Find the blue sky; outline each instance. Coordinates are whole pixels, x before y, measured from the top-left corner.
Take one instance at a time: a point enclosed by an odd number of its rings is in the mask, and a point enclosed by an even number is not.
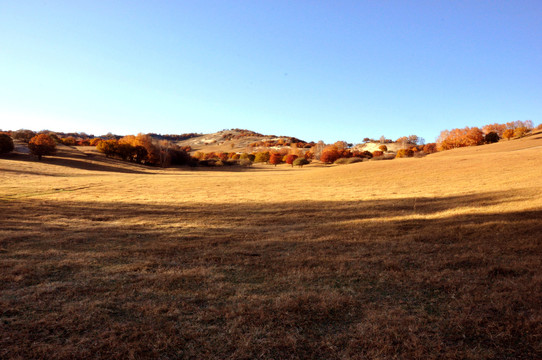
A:
[[[119,134],[146,132],[162,133],[213,132],[229,128],[245,128],[266,134],[289,135],[308,140],[361,142],[364,137],[379,138],[382,134],[391,139],[415,133],[430,142],[444,129],[518,120],[542,121],[542,1],[144,1],[0,1],[0,129],[30,128],[34,130],[79,131],[100,135],[109,131]]]

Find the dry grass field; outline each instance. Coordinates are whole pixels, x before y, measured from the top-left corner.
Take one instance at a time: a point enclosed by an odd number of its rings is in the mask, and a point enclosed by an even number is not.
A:
[[[524,139],[438,153],[426,157],[368,162],[339,166],[298,168],[261,166],[248,170],[154,169],[83,154],[67,147],[38,163],[23,153],[0,158],[0,359],[54,358],[59,359],[87,358],[296,359],[542,359],[542,133]]]

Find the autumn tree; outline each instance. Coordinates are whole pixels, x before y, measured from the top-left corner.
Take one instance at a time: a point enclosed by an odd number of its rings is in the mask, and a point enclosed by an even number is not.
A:
[[[334,147],[327,147],[322,153],[320,160],[325,163],[330,164],[334,162],[341,157],[338,150]]]
[[[117,145],[115,154],[116,153],[122,160],[132,160],[134,147],[132,145],[125,143],[120,143],[120,141]]]
[[[526,135],[524,134],[527,134],[529,130],[526,127],[522,126],[520,127],[516,127],[518,128],[514,129],[514,137],[522,137]]]
[[[437,152],[437,147],[436,143],[429,143],[425,145],[424,144],[423,151],[424,153],[429,154]]]
[[[160,163],[160,151],[156,145],[153,142],[151,135],[139,133],[135,138],[134,146],[142,146],[146,149],[147,153],[146,162],[150,163],[155,165]]]
[[[255,157],[253,161],[257,163],[268,163],[270,159],[270,153],[268,152],[259,152],[255,154]]]
[[[94,138],[90,140],[89,143],[90,146],[97,146],[98,143],[102,141],[102,139],[100,138]]]
[[[508,139],[506,140],[510,140],[514,135],[514,130],[512,129],[506,129],[503,133],[503,138]]]
[[[14,150],[14,145],[13,141],[9,135],[5,134],[0,134],[0,154],[2,154],[10,152]]]
[[[482,132],[487,135],[491,133],[496,133],[499,137],[499,138],[503,136],[503,132],[507,129],[506,124],[501,124],[496,123],[492,124],[489,124],[482,127]]]
[[[298,157],[298,155],[290,154],[286,156],[285,162],[288,164],[292,165],[293,168],[293,163]]]
[[[108,140],[104,140],[98,143],[96,147],[97,150],[105,154],[107,156],[105,157],[110,157],[114,156],[117,152],[118,142],[116,139],[110,139]]]
[[[275,166],[278,164],[282,163],[282,155],[278,153],[273,153],[270,155],[269,162],[269,163],[274,165]]]
[[[311,148],[311,152],[313,155],[314,159],[320,160],[321,158],[321,156],[325,147],[325,144],[321,139],[316,145]]]
[[[437,146],[438,150],[447,150],[461,147],[470,146],[474,146],[483,144],[484,140],[484,136],[483,131],[476,127],[470,128],[471,127],[466,127],[462,129],[457,128],[450,131],[446,130],[442,131],[437,141]]]
[[[29,144],[28,142],[28,147],[32,154],[37,155],[39,162],[44,155],[53,155],[56,151],[56,144],[54,140],[48,135],[44,134],[40,134],[30,139]]]

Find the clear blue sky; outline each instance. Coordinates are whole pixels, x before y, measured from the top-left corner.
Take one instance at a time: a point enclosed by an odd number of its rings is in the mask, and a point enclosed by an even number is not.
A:
[[[67,131],[83,131],[100,135],[109,131],[120,134],[144,132],[168,133],[213,132],[228,128],[246,128],[266,134],[291,135],[306,140],[361,142],[362,138],[386,136],[393,139],[403,135],[416,134],[431,142],[444,129],[518,120],[542,121],[542,1],[185,1],[32,1],[0,0],[0,128]]]

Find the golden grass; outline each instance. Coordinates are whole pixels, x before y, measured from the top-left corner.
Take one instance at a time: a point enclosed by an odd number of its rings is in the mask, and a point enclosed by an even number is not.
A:
[[[258,166],[251,170],[151,169],[66,149],[38,164],[23,155],[13,155],[0,159],[0,358],[368,358],[377,359],[400,358],[542,358],[542,324],[542,140],[539,134],[523,139],[480,147],[443,152],[420,159],[403,159],[316,168]]]

